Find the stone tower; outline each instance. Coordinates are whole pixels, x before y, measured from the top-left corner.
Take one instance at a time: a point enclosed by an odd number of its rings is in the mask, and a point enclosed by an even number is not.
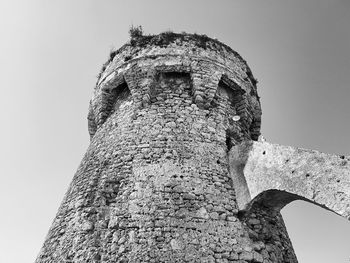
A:
[[[255,80],[246,62],[232,49],[216,40],[201,35],[164,33],[154,36],[140,36],[132,38],[130,42],[111,54],[98,79],[89,108],[88,123],[91,143],[65,196],[36,262],[240,262],[298,262],[295,255],[279,210],[287,203],[296,199],[310,200],[319,203],[316,193],[306,197],[308,192],[299,187],[300,193],[295,193],[294,184],[287,181],[300,176],[299,180],[312,180],[317,174],[312,172],[313,167],[303,168],[303,174],[297,169],[301,167],[293,157],[308,154],[289,148],[289,152],[267,143],[255,142],[260,134],[261,110]],[[292,178],[281,177],[285,170],[277,171],[274,166],[294,170]],[[276,179],[271,180],[267,171],[272,167]],[[347,159],[338,157],[334,167]],[[308,176],[304,179],[304,172],[310,168]],[[349,169],[346,163],[339,169]],[[288,157],[290,161],[280,166]]]

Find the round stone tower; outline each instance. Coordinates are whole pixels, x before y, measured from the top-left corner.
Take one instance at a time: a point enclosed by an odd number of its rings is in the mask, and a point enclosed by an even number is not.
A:
[[[297,262],[280,213],[258,204],[250,212],[238,211],[235,195],[235,186],[229,174],[228,153],[231,147],[244,140],[257,140],[260,132],[261,110],[256,88],[256,82],[246,62],[232,49],[216,40],[201,35],[167,33],[154,36],[140,36],[132,38],[130,42],[111,54],[109,61],[105,64],[99,77],[89,109],[88,122],[91,143],[65,196],[36,262],[253,262]]]

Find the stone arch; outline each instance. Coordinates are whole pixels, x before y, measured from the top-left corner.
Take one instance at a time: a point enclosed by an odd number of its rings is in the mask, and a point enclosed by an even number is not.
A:
[[[298,200],[307,202],[315,205],[327,210],[333,211],[327,207],[312,200],[307,198],[307,197],[294,193],[283,190],[275,189],[270,189],[264,191],[260,193],[256,196],[246,205],[245,210],[249,210],[252,207],[257,205],[257,206],[269,208],[280,211],[283,208],[290,203]]]
[[[239,86],[236,82],[231,79],[225,74],[223,74],[220,79],[218,85],[220,87],[221,87],[227,91],[229,98],[230,101],[233,107],[235,108],[237,115],[241,116],[241,117],[246,119],[248,112],[247,113],[247,108],[248,104],[246,91]],[[245,121],[242,123],[245,124]]]
[[[252,123],[255,116],[259,117],[256,111],[256,99],[251,97],[251,95],[246,91],[247,87],[239,84],[235,78],[225,73],[220,76],[217,82],[217,87],[215,95],[211,101],[211,110],[224,107],[228,114],[226,132],[226,141],[227,149],[230,150],[234,144],[235,145],[245,140],[251,139],[255,140],[260,133],[260,122],[257,121],[254,125],[254,133],[252,133]]]
[[[101,88],[100,103],[97,125],[101,126],[112,113],[113,111],[118,110],[120,103],[131,95],[129,87],[122,74],[114,79],[109,83]]]
[[[289,203],[295,200],[303,200],[320,206],[350,220],[350,157],[320,153],[316,151],[301,149],[262,142],[254,142],[250,141],[234,147],[230,151],[229,156],[230,174],[234,182],[239,209],[243,211],[247,211],[256,204],[279,210]]]

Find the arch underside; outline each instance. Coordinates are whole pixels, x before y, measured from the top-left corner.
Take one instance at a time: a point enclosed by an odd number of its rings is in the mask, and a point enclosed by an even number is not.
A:
[[[236,189],[237,200],[240,210],[246,211],[255,205],[272,208],[278,210],[282,209],[287,204],[295,200],[303,200],[322,207],[350,220],[350,157],[322,153],[317,151],[302,149],[263,142],[257,142],[249,141],[233,147],[229,153],[230,173]]]

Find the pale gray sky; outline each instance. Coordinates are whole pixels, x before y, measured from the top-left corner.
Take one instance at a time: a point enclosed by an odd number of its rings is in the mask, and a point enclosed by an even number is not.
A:
[[[196,32],[217,38],[237,51],[246,59],[259,83],[258,87],[262,102],[263,114],[262,132],[268,141],[282,144],[314,149],[329,153],[350,154],[350,124],[349,120],[350,104],[350,0],[306,0],[224,1],[184,0],[170,1],[64,0],[56,1],[34,0],[1,0],[0,5],[0,21],[1,127],[0,136],[1,140],[0,243],[0,262],[9,263],[33,262],[40,249],[64,194],[89,143],[86,120],[88,104],[98,73],[112,46],[119,47],[128,40],[128,30],[131,24],[142,25],[146,33],[158,33],[166,30]],[[282,210],[297,255],[301,263],[350,262],[350,222],[319,208],[303,202],[294,202]]]

